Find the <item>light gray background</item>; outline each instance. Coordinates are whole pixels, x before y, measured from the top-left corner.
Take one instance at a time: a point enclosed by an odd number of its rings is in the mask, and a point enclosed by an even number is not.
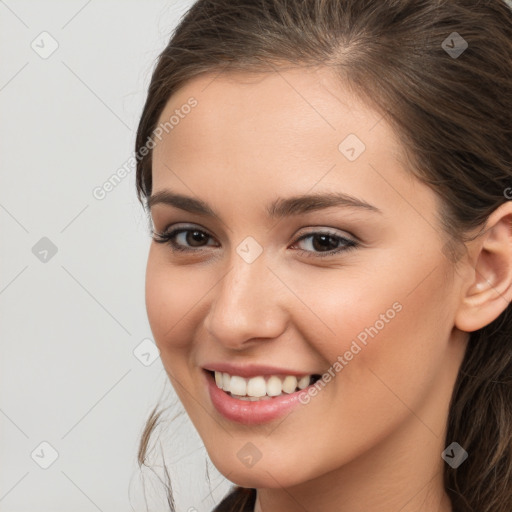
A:
[[[158,356],[148,367],[155,350],[146,314],[144,296],[145,263],[150,240],[144,211],[136,199],[134,170],[101,201],[92,194],[132,156],[136,128],[155,60],[190,1],[94,0],[40,1],[0,0],[0,226],[2,237],[0,256],[1,353],[0,358],[0,512],[81,512],[146,510],[141,473],[136,464],[137,447],[146,417],[160,398],[166,404],[177,401]],[[163,427],[160,440],[171,475],[179,512],[210,511],[231,486],[210,463],[200,439],[185,413]],[[155,472],[143,471],[148,509],[164,511],[166,502],[157,478],[163,478],[157,443],[153,459]],[[48,251],[47,237],[58,249],[55,255]],[[59,457],[46,469],[40,467],[52,461],[52,449]],[[207,463],[211,482],[212,494],[205,475]],[[57,44],[58,48],[50,55],[45,55]]]

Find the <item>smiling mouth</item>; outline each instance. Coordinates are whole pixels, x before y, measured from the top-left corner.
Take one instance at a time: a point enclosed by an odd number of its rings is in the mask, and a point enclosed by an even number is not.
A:
[[[222,372],[208,370],[204,369],[215,381],[217,387],[233,398],[241,400],[252,401],[271,400],[278,397],[291,394],[301,390],[315,383],[322,377],[318,374],[306,375],[300,378],[292,375],[280,376],[275,375],[257,376],[250,378],[244,378],[240,376],[232,375]]]

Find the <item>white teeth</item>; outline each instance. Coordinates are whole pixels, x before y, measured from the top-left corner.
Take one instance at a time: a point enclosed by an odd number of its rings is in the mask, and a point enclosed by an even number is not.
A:
[[[255,397],[263,397],[266,393],[266,385],[264,377],[260,376],[249,379],[247,385],[247,395]]]
[[[276,376],[271,376],[266,383],[266,393],[270,396],[277,396],[281,394],[282,392],[282,384],[281,379]]]
[[[286,376],[283,382],[282,387],[283,391],[286,393],[292,393],[296,390],[297,384],[297,378],[294,376]]]
[[[247,383],[245,379],[241,377],[237,376],[233,376],[230,380],[229,387],[230,392],[235,395],[245,396],[247,393]],[[255,396],[254,394],[250,396]]]
[[[259,376],[248,379],[236,375],[232,376],[227,373],[215,371],[215,381],[218,388],[230,393],[234,397],[238,399],[250,401],[265,400],[285,393],[289,394],[294,392],[298,389],[303,389],[310,385],[311,379],[311,375],[306,375],[297,380],[297,376],[289,375],[283,379],[272,374],[266,381],[264,376]]]
[[[225,391],[230,391],[230,382],[231,378],[230,378],[229,374],[225,373],[222,374],[223,379],[222,384],[222,389]]]
[[[308,376],[304,376],[298,381],[298,385],[299,389],[303,389],[305,388],[309,385],[310,381],[310,377]]]

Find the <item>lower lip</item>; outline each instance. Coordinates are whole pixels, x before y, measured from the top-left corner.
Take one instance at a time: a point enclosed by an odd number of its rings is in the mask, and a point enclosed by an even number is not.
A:
[[[304,389],[290,394],[285,394],[266,400],[254,401],[240,400],[232,397],[216,385],[214,377],[208,372],[204,371],[211,400],[218,412],[228,419],[242,424],[249,425],[261,424],[266,423],[281,417],[293,408],[299,405],[303,405],[299,400],[300,393],[307,393],[308,388],[314,385],[314,383]]]

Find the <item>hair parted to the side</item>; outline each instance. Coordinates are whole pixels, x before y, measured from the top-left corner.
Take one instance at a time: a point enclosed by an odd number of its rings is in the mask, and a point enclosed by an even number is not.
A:
[[[169,98],[188,81],[204,72],[255,71],[272,71],[282,66],[327,66],[366,104],[382,113],[395,131],[404,149],[404,158],[412,172],[437,193],[441,201],[440,222],[447,236],[447,254],[456,260],[469,230],[483,226],[490,213],[507,200],[504,191],[512,187],[512,10],[503,0],[198,0],[180,21],[167,46],[158,58],[137,132],[136,152],[147,143]],[[456,470],[445,464],[444,483],[455,512],[512,512],[512,312],[509,304],[505,311],[491,324],[471,334],[450,404],[446,446],[456,440],[470,455]],[[136,182],[138,198],[143,205],[152,191],[152,156],[150,152],[137,162]],[[468,43],[468,48],[457,58],[453,58],[442,47],[443,41],[454,32],[460,34]],[[156,408],[147,421],[140,447],[139,462],[144,459],[145,446],[158,419]],[[247,491],[239,487],[235,494],[239,502],[216,510],[243,511],[247,501]]]

